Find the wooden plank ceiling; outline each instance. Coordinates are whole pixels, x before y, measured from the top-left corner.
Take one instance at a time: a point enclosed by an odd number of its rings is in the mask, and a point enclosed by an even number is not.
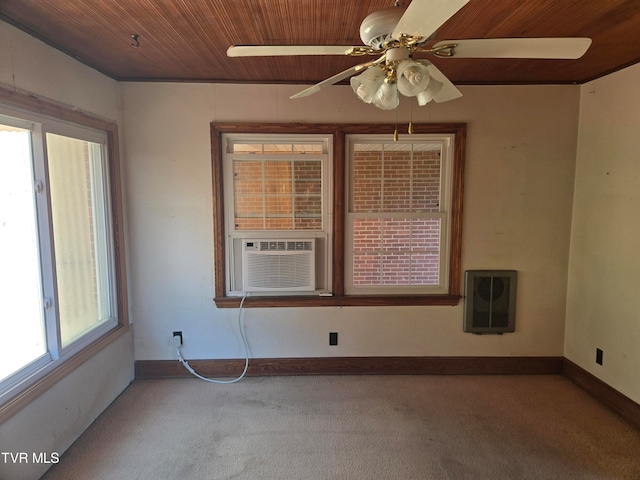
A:
[[[227,47],[234,44],[255,45],[360,45],[359,28],[361,21],[370,13],[393,5],[393,0],[364,0],[339,2],[330,0],[0,0],[0,18],[8,22],[117,80],[143,81],[147,80],[268,83],[315,83],[361,62],[363,58],[335,56],[309,57],[230,58],[225,55]],[[465,84],[582,83],[640,61],[640,0],[471,0],[468,4],[440,28],[433,40],[468,38],[571,36],[585,36],[593,39],[592,46],[580,60],[446,59],[430,58],[454,83]],[[132,34],[139,35],[139,48],[132,46]]]

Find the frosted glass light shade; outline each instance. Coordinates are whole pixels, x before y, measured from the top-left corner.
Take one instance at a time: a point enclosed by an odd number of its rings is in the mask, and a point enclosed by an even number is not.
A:
[[[359,75],[351,78],[350,81],[352,88],[358,97],[365,103],[372,103],[374,96],[384,81],[385,74],[379,67],[375,66],[369,68]]]
[[[426,66],[413,60],[405,60],[398,65],[397,72],[398,91],[402,94],[409,97],[418,95],[422,91],[429,85],[430,76]]]
[[[423,106],[434,99],[434,98],[440,91],[442,89],[443,83],[431,77],[426,88],[417,94],[417,100],[419,105]]]
[[[391,110],[397,107],[399,103],[397,84],[384,81],[380,87],[376,92],[373,98],[372,103],[377,107],[384,110]]]

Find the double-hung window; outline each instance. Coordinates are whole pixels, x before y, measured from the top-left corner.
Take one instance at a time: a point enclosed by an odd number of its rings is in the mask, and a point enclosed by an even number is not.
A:
[[[466,126],[462,124],[413,124],[413,135],[404,134],[395,142],[392,135],[396,126],[384,124],[211,124],[214,207],[215,302],[218,307],[237,307],[244,292],[250,292],[245,306],[359,306],[382,305],[456,305],[461,297],[460,275],[462,208]],[[315,247],[315,285],[311,288],[298,288],[296,280],[311,255],[302,253],[311,239]],[[283,283],[272,289],[247,281],[255,277]]]
[[[330,158],[331,137],[326,135],[255,135],[229,134],[222,137],[224,145],[225,199],[226,210],[227,294],[236,295],[249,291],[263,295],[313,293],[330,290],[331,215],[330,188],[331,163]]]
[[[11,398],[44,378],[62,364],[125,324],[118,303],[119,294],[122,290],[120,257],[115,248],[113,181],[112,175],[116,170],[110,162],[109,153],[114,151],[113,132],[90,127],[0,106],[0,323],[5,341],[0,353],[0,401]]]
[[[353,135],[347,137],[348,178],[347,182],[346,241],[346,262],[345,289],[347,294],[442,294],[448,291],[448,240],[450,235],[451,191],[451,165],[452,135],[413,135],[391,143],[388,136],[372,135]]]

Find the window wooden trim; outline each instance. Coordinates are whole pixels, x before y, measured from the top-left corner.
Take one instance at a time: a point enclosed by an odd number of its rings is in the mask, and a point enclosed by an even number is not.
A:
[[[0,405],[0,425],[13,416],[43,393],[75,370],[107,346],[129,331],[128,305],[126,275],[124,221],[120,158],[117,123],[94,116],[36,96],[8,89],[0,86],[0,103],[9,107],[17,108],[27,112],[52,118],[103,131],[107,134],[108,167],[111,207],[112,236],[114,253],[114,272],[117,301],[117,326],[100,337],[71,357],[62,361],[41,378]]]
[[[391,124],[294,124],[281,123],[263,124],[241,123],[221,123],[211,122],[211,140],[214,229],[214,300],[218,308],[239,308],[241,298],[226,296],[225,249],[225,217],[223,173],[223,148],[222,135],[230,133],[265,134],[333,134],[333,179],[334,205],[332,277],[333,297],[305,296],[247,296],[243,307],[365,306],[424,305],[457,305],[461,298],[462,209],[466,136],[466,123],[445,123],[413,124],[413,132],[417,134],[453,134],[455,138],[452,173],[451,226],[448,294],[406,295],[345,295],[344,289],[345,181],[345,136],[352,134],[392,134],[397,126]]]

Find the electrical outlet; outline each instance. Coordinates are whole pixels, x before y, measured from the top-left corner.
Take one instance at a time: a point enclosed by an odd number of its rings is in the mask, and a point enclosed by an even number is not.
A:
[[[329,345],[332,346],[336,346],[338,343],[338,333],[336,332],[330,332],[329,335]]]
[[[172,338],[179,337],[179,344],[180,346],[183,345],[183,340],[182,331],[174,331],[172,337]]]
[[[600,365],[603,365],[603,350],[596,348],[596,363]]]

